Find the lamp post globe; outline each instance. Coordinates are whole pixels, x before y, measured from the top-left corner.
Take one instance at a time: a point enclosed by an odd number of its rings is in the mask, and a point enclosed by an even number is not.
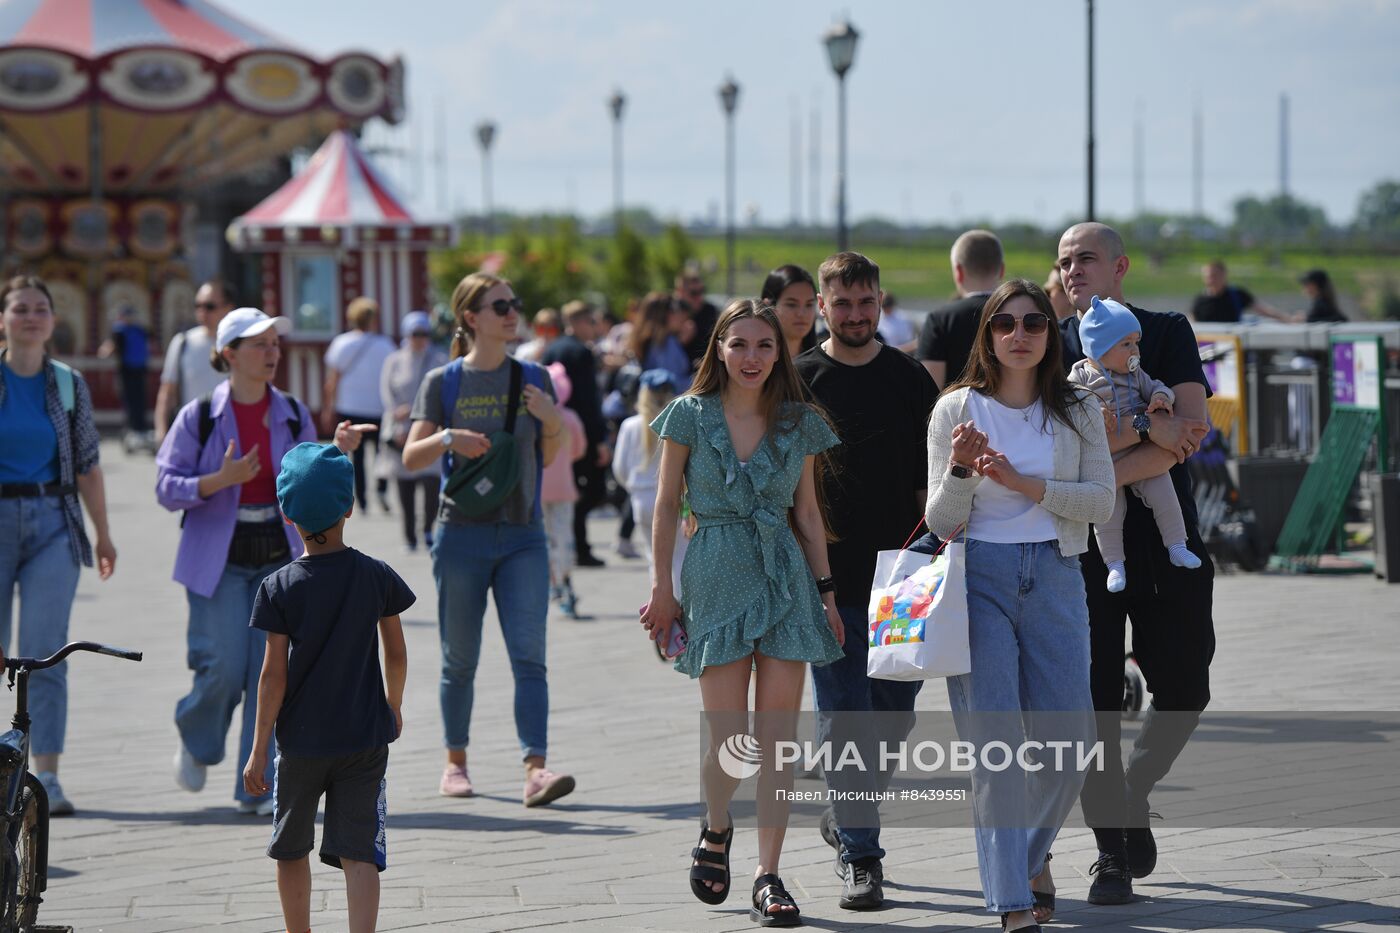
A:
[[[830,28],[823,38],[831,66],[838,80],[838,160],[837,183],[837,244],[839,252],[848,249],[846,187],[847,144],[846,139],[846,95],[845,76],[853,65],[859,33],[849,21],[844,21]]]

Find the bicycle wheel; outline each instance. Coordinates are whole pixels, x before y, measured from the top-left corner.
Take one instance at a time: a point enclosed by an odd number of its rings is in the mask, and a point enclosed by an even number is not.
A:
[[[16,858],[17,874],[13,891],[13,900],[9,899],[10,887],[8,878],[4,879],[3,889],[7,895],[3,930],[28,931],[35,923],[46,884],[47,832],[48,817],[46,796],[36,778],[30,773],[20,793],[19,808],[20,818],[12,828],[12,841]]]

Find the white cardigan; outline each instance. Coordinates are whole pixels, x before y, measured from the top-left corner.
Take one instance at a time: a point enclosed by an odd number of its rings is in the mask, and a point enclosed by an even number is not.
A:
[[[1106,522],[1112,514],[1116,492],[1114,469],[1098,398],[1085,391],[1076,389],[1080,402],[1070,407],[1078,434],[1059,423],[1054,424],[1053,478],[1046,480],[1046,491],[1040,505],[1054,516],[1060,552],[1067,557],[1087,551],[1088,524]],[[951,434],[955,426],[966,421],[967,387],[940,395],[928,426],[928,495],[925,520],[933,534],[945,539],[970,517],[974,491],[983,478],[975,473],[967,478],[952,477],[948,467],[952,450]]]

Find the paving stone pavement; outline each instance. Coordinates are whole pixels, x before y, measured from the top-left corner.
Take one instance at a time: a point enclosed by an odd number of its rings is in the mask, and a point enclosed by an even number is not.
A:
[[[403,738],[392,747],[389,770],[389,870],[384,874],[380,929],[509,930],[554,926],[615,931],[748,930],[746,877],[756,857],[754,833],[740,829],[734,845],[737,893],[723,906],[709,909],[689,895],[685,873],[700,814],[696,769],[698,690],[657,660],[634,621],[646,587],[642,563],[610,557],[608,568],[575,573],[586,622],[550,618],[551,765],[577,775],[578,791],[548,808],[523,809],[508,661],[490,620],[478,677],[470,771],[480,796],[454,801],[435,794],[441,763],[434,589],[427,555],[402,552],[395,518],[375,510],[349,522],[349,543],[390,562],[420,595],[404,616],[410,662]],[[179,518],[154,506],[150,458],[127,458],[110,442],[103,449],[119,570],[106,584],[84,572],[73,614],[71,635],[144,650],[142,665],[82,654],[69,662],[70,718],[62,780],[79,814],[53,822],[50,883],[40,920],[103,931],[229,930],[256,933],[282,930],[272,862],[264,856],[270,821],[234,814],[231,791],[242,765],[230,758],[212,769],[205,792],[191,796],[172,784],[173,704],[187,690],[184,589],[170,581]],[[1129,907],[1097,908],[1084,904],[1094,841],[1075,815],[1055,846],[1060,905],[1054,928],[1129,931],[1375,931],[1400,929],[1400,831],[1393,829],[1160,829],[1161,861]],[[1369,578],[1221,575],[1216,586],[1218,647],[1213,673],[1213,708],[1221,710],[1400,710],[1400,589]],[[840,911],[830,851],[811,828],[789,832],[782,871],[810,926],[833,929],[995,930],[998,918],[983,911],[970,831],[891,828],[885,834],[888,909],[871,915]],[[345,897],[340,874],[318,864],[314,870],[315,929],[345,928]],[[920,707],[947,708],[941,684],[921,693]],[[595,539],[611,540],[615,523],[597,520]]]

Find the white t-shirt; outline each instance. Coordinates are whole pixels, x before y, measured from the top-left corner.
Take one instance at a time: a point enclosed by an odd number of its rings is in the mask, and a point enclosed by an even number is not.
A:
[[[890,313],[882,313],[877,328],[879,335],[887,345],[899,347],[914,340],[916,336],[916,331],[913,323],[895,309]]]
[[[334,410],[341,413],[378,418],[384,413],[380,392],[380,376],[385,361],[396,348],[393,342],[387,336],[359,331],[350,331],[333,338],[326,352],[325,359],[326,366],[339,372]]]
[[[1057,426],[1052,418],[1046,421],[1044,408],[1039,401],[1026,409],[1009,408],[973,389],[967,393],[967,413],[978,429],[988,434],[988,445],[1006,456],[1017,471],[1023,475],[1044,479],[1053,479],[1054,433]],[[966,534],[967,538],[992,543],[1032,543],[1056,540],[1058,536],[1053,515],[1037,503],[989,478],[983,478],[976,488]]]
[[[187,330],[169,342],[161,375],[161,382],[175,384],[177,393],[176,409],[181,406],[210,392],[225,379],[227,375],[214,369],[211,362],[211,339],[206,328],[201,325]]]

